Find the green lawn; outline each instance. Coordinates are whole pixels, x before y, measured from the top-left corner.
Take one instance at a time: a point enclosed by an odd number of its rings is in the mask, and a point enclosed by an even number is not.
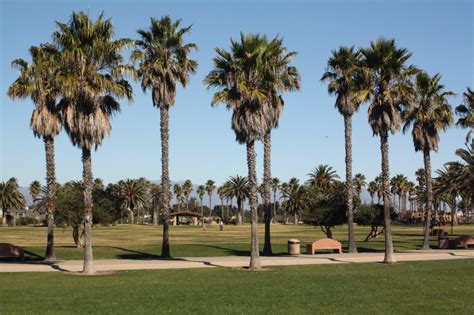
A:
[[[203,232],[200,227],[192,226],[176,226],[170,228],[171,242],[171,252],[173,256],[207,256],[248,255],[250,244],[250,225],[238,226],[226,226],[224,231],[220,232],[217,225],[213,225]],[[98,226],[93,227],[93,235],[94,257],[98,259],[119,258],[142,258],[160,255],[161,245],[162,226],[123,225],[110,227]],[[44,254],[46,239],[46,227],[0,227],[0,242],[5,242],[23,246],[29,251],[29,258],[40,259]],[[272,237],[273,249],[276,254],[286,252],[286,243],[289,238],[296,238],[302,241],[302,247],[306,243],[324,237],[320,229],[305,225],[272,225]],[[405,226],[393,225],[394,245],[396,250],[411,249],[418,249],[422,242],[422,226]],[[71,228],[55,228],[55,235],[57,254],[58,259],[83,259],[83,250],[74,247]],[[362,242],[369,230],[365,227],[356,227],[356,237],[360,251],[367,251],[382,250],[384,246],[384,240],[383,235],[375,240],[368,242]],[[341,226],[334,229],[334,238],[342,241],[345,247],[347,243],[347,227]],[[465,234],[474,235],[474,225],[455,226],[455,235]],[[263,225],[259,225],[261,244],[263,241]],[[432,246],[436,247],[436,238],[432,237]]]
[[[399,263],[395,265],[372,264],[357,264],[278,267],[259,272],[228,268],[140,271],[121,272],[113,275],[89,277],[59,273],[12,273],[0,275],[0,313],[163,313],[182,314],[197,313],[216,314],[239,313],[254,314],[258,313],[297,314],[303,313],[400,314],[474,314],[473,294],[474,290],[474,259],[449,261]]]

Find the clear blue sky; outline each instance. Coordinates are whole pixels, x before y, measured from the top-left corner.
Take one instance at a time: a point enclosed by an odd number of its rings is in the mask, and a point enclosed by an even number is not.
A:
[[[295,64],[301,72],[302,91],[284,96],[286,107],[278,130],[273,132],[272,173],[284,181],[294,176],[304,180],[311,169],[319,164],[330,164],[344,177],[344,154],[343,119],[334,108],[335,97],[328,96],[326,86],[319,81],[331,50],[341,45],[366,46],[378,37],[395,38],[398,45],[413,52],[412,63],[432,74],[440,72],[447,88],[459,94],[451,100],[455,106],[461,102],[460,94],[469,86],[473,87],[473,6],[471,1],[392,1],[389,5],[383,1],[228,1],[224,4],[219,1],[15,1],[0,0],[1,4],[0,159],[0,181],[15,175],[24,187],[36,179],[44,182],[44,149],[42,140],[33,137],[29,124],[33,103],[29,100],[12,102],[6,95],[6,91],[17,75],[17,71],[10,68],[10,61],[16,58],[29,59],[28,48],[50,40],[55,27],[54,21],[67,21],[72,11],[86,10],[94,19],[102,11],[113,20],[117,37],[136,38],[136,29],[147,27],[150,18],[166,15],[183,20],[183,25],[193,24],[192,35],[187,39],[199,44],[199,51],[192,56],[199,61],[199,69],[188,88],[178,90],[176,103],[170,114],[170,172],[172,180],[191,179],[196,185],[213,178],[219,185],[230,175],[247,173],[244,147],[236,143],[230,125],[230,113],[222,106],[215,109],[210,106],[211,93],[201,83],[209,71],[215,47],[227,48],[231,37],[237,37],[240,31],[282,36],[287,47],[298,52]],[[145,177],[158,180],[161,175],[160,158],[159,111],[152,107],[150,93],[144,94],[134,82],[134,103],[123,102],[122,113],[112,120],[113,133],[93,155],[93,176],[103,178],[106,183],[125,178]],[[354,116],[353,137],[353,157],[354,173],[362,172],[371,180],[380,172],[379,139],[373,137],[367,122],[367,104]],[[411,136],[400,133],[390,138],[391,174],[403,173],[413,179],[413,172],[422,165],[422,154],[414,152]],[[72,145],[63,132],[56,140],[56,171],[59,182],[81,178],[82,170],[79,150]],[[440,150],[432,156],[434,169],[441,167],[444,162],[455,159],[454,150],[463,146],[465,131],[453,128],[441,136]],[[262,144],[257,144],[259,179],[262,171]]]

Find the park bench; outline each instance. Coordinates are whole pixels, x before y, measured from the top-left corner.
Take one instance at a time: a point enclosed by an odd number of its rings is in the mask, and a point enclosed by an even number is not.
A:
[[[342,252],[342,244],[338,241],[332,239],[326,238],[312,242],[311,244],[307,244],[306,249],[306,253],[310,255],[314,255],[316,250],[332,250],[337,253],[341,254]]]
[[[24,258],[24,252],[22,247],[17,246],[7,243],[0,243],[0,257],[9,257],[20,258],[22,261]]]
[[[474,237],[469,236],[465,235],[463,235],[459,237],[455,240],[457,246],[461,246],[470,247],[474,246]]]

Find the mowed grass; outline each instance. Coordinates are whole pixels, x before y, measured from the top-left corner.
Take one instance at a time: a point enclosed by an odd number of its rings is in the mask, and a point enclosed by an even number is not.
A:
[[[226,226],[222,233],[216,225],[211,225],[205,232],[199,226],[174,226],[170,228],[171,244],[171,254],[175,257],[193,257],[240,255],[248,255],[250,248],[250,224],[242,226]],[[94,258],[99,259],[123,258],[134,259],[156,257],[160,255],[161,248],[162,226],[134,225],[120,225],[118,226],[93,226],[93,233]],[[27,257],[31,259],[41,259],[44,255],[47,231],[45,227],[0,227],[0,242],[12,243],[24,247],[27,251]],[[271,225],[271,231],[273,250],[275,254],[287,253],[287,240],[293,238],[300,239],[303,251],[306,243],[325,237],[320,229],[312,226],[302,225]],[[421,246],[423,228],[419,226],[407,226],[393,225],[393,235],[395,250],[417,249]],[[55,228],[55,234],[56,254],[58,259],[83,259],[83,249],[74,247],[71,228]],[[356,227],[356,235],[359,251],[371,251],[384,250],[384,239],[383,234],[374,240],[367,242],[362,242],[370,229],[366,227]],[[345,249],[347,245],[347,226],[341,226],[334,229],[334,238],[343,242]],[[455,235],[474,235],[474,225],[461,225],[454,228]],[[259,225],[259,230],[261,247],[263,247],[263,225]],[[436,247],[436,237],[432,237],[432,246]]]
[[[137,271],[121,272],[116,274],[91,277],[52,272],[46,273],[9,273],[0,275],[0,313],[101,313],[114,314],[118,313],[219,314],[430,314],[474,314],[474,259],[464,260],[399,263],[394,265],[372,264],[359,264],[298,266],[272,268],[261,272],[253,272],[241,269],[220,268],[204,269]]]

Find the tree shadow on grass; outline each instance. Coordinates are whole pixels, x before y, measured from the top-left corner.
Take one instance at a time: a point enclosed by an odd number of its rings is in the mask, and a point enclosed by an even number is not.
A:
[[[109,247],[126,252],[128,253],[123,254],[119,254],[118,253],[117,258],[122,259],[141,260],[162,259],[167,259],[165,258],[164,258],[160,255],[153,254],[140,251],[132,250],[120,247]]]
[[[224,251],[227,254],[235,256],[248,256],[250,255],[250,251],[248,250],[241,250],[213,245],[196,244],[195,246],[203,247],[212,248]]]

